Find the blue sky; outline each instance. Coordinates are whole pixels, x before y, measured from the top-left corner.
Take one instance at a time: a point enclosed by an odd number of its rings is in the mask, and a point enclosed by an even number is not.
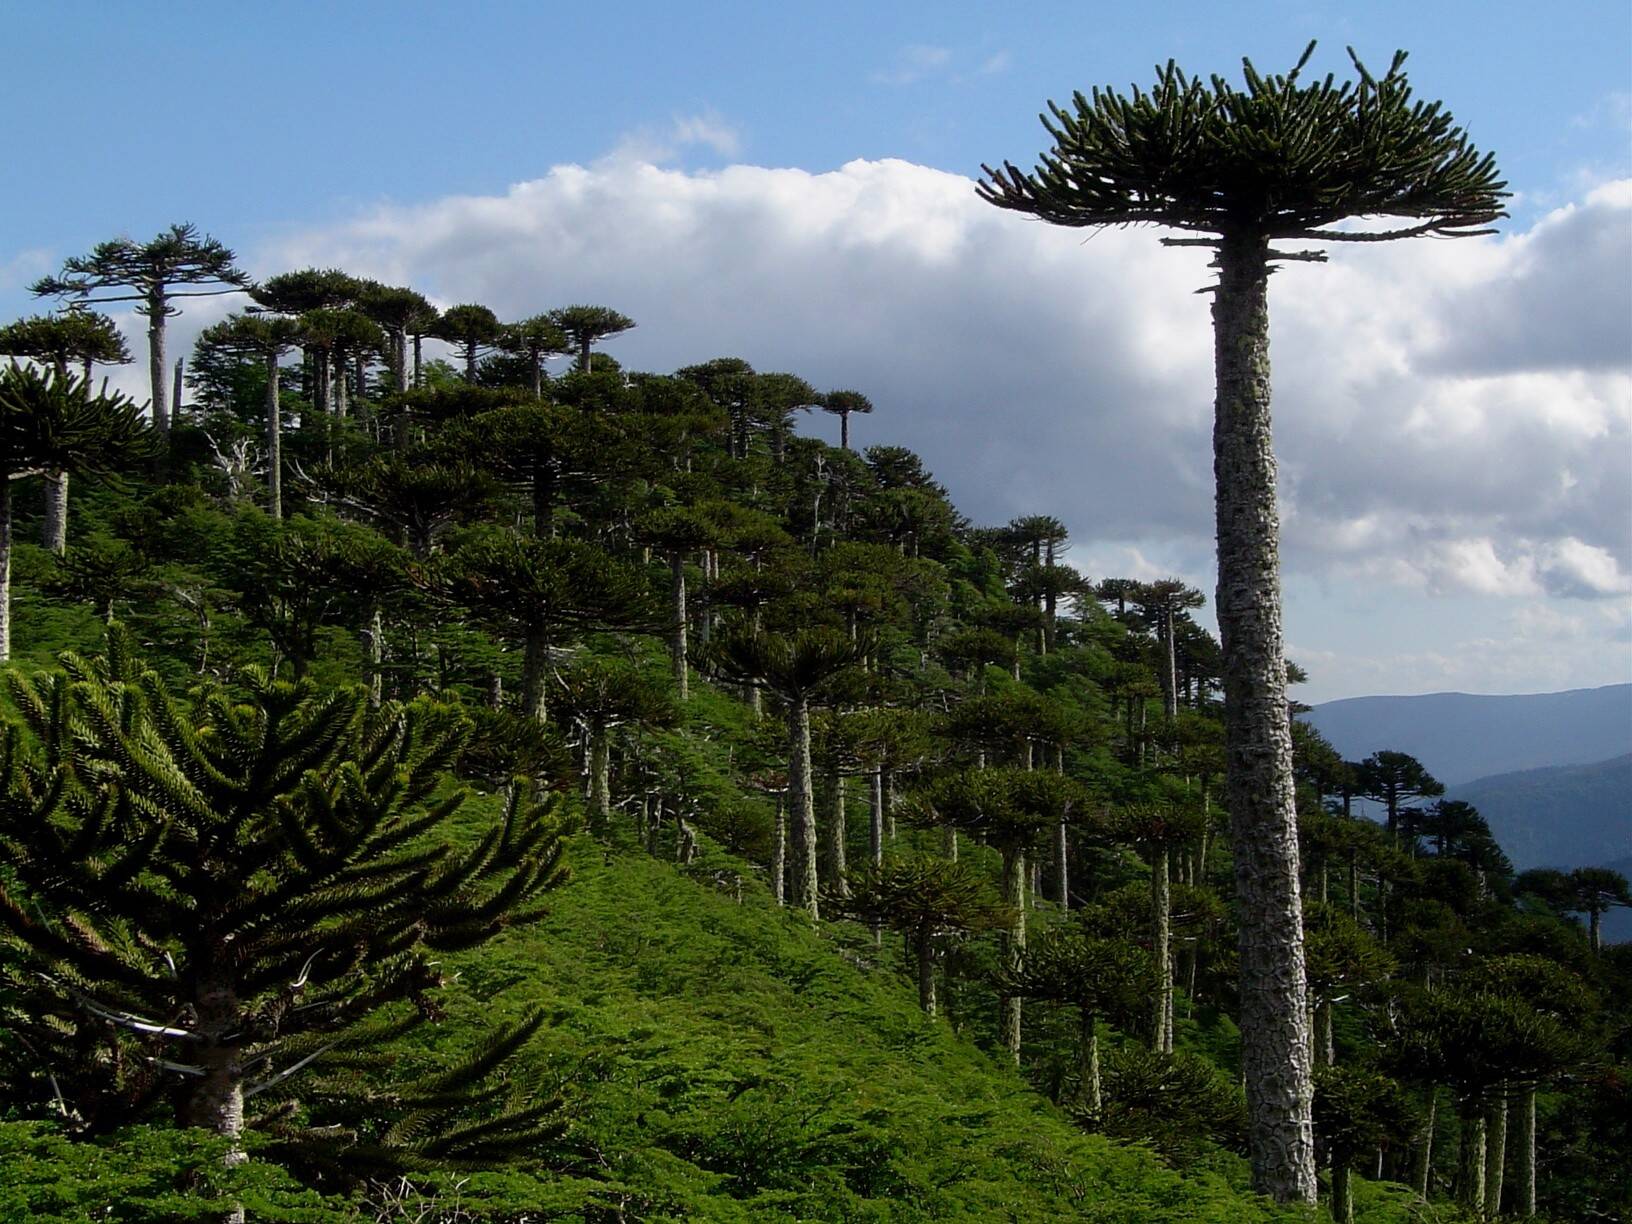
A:
[[[1262,69],[1283,69],[1317,36],[1316,70],[1346,73],[1345,43],[1378,69],[1403,45],[1419,95],[1443,99],[1481,148],[1494,149],[1517,197],[1501,238],[1342,253],[1328,269],[1287,269],[1272,299],[1286,531],[1289,647],[1316,678],[1305,699],[1442,689],[1533,691],[1632,680],[1632,196],[1632,8],[1622,3],[1173,3],[1161,5],[785,4],[38,4],[0,1],[9,56],[0,88],[15,151],[0,190],[0,315],[38,311],[25,284],[101,239],[190,219],[236,248],[256,275],[327,262],[420,287],[444,303],[481,299],[511,318],[573,300],[607,301],[642,321],[616,348],[619,359],[657,370],[727,352],[870,392],[881,408],[860,439],[915,446],[982,522],[1043,510],[1066,517],[1089,573],[1179,574],[1210,591],[1207,335],[1201,263],[1142,232],[1085,239],[975,205],[968,180],[985,160],[1029,163],[1043,144],[1037,111],[1077,88],[1147,82],[1158,60],[1234,76],[1244,53]],[[176,321],[178,352],[184,349],[217,301]]]

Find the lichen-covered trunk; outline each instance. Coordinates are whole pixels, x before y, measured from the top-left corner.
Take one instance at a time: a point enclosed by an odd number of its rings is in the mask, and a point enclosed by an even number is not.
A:
[[[548,642],[542,628],[532,627],[527,631],[524,647],[522,704],[524,714],[540,722],[547,721],[546,673],[548,665]]]
[[[1347,1159],[1334,1159],[1331,1172],[1331,1198],[1330,1209],[1334,1224],[1353,1224],[1354,1218],[1351,1171]]]
[[[1514,1214],[1524,1218],[1534,1216],[1536,1211],[1536,1088],[1532,1085],[1525,1085],[1521,1090],[1516,1107],[1517,1119],[1515,1139],[1516,1155],[1515,1180],[1512,1198]]]
[[[1056,823],[1054,853],[1055,883],[1056,898],[1062,909],[1069,909],[1070,904],[1069,853],[1067,823],[1063,818]]]
[[[164,297],[162,293],[149,295],[145,308],[149,319],[149,357],[152,424],[161,438],[168,435],[170,425],[168,375],[166,356],[166,331],[165,322],[168,306]]]
[[[231,1141],[225,1159],[227,1166],[242,1164],[248,1156],[239,1144],[244,1128],[244,1070],[240,1045],[243,1024],[231,979],[205,978],[197,987],[193,1003],[195,1020],[192,1030],[197,1040],[194,1062],[203,1072],[187,1080],[187,1092],[180,1103],[180,1121]],[[232,1224],[245,1220],[245,1212],[240,1204],[229,1209],[224,1219]]]
[[[670,649],[674,681],[679,700],[685,703],[689,695],[687,652],[688,647],[687,638],[688,626],[687,593],[683,554],[677,551],[670,555],[671,583],[671,616],[673,620]]]
[[[1484,1181],[1486,1202],[1491,1216],[1499,1215],[1503,1190],[1508,1128],[1508,1105],[1505,1086],[1499,1089],[1487,1108]]]
[[[69,473],[65,470],[44,472],[44,489],[45,501],[42,525],[42,546],[60,556],[66,551],[68,515]]]
[[[1475,1101],[1464,1104],[1462,1118],[1459,1156],[1458,1201],[1471,1214],[1477,1216],[1483,1214],[1485,1205],[1485,1153],[1486,1137],[1485,1118],[1480,1103]]]
[[[604,835],[610,828],[610,737],[607,726],[596,724],[591,727],[589,740],[588,759],[590,794],[591,831],[598,835]]]
[[[790,814],[792,853],[791,905],[808,911],[813,918],[819,918],[818,879],[818,846],[811,778],[810,716],[808,700],[802,695],[789,702],[787,715],[789,740],[788,799]]]
[[[414,334],[413,339],[413,368],[412,381],[413,387],[417,389],[423,385],[423,371],[422,350],[423,334]]]
[[[880,867],[883,861],[885,835],[884,770],[876,769],[869,774],[869,841],[870,861],[875,868]]]
[[[1419,1196],[1427,1198],[1431,1181],[1434,1130],[1435,1130],[1439,1089],[1431,1085],[1428,1090],[1426,1115],[1423,1128],[1413,1149],[1412,1158],[1411,1184]]]
[[[784,797],[778,796],[775,812],[773,853],[771,864],[771,879],[774,898],[778,907],[786,904],[787,830],[786,805]]]
[[[1002,949],[1005,965],[1011,972],[1019,969],[1023,957],[1026,939],[1025,897],[1027,870],[1027,856],[1023,847],[1003,851],[1002,868],[1003,899],[1013,912],[1012,924],[1003,934]],[[1022,1023],[1022,1001],[1020,997],[1003,995],[1000,1004],[1001,1017],[1000,1028],[1001,1042],[1017,1065],[1020,1059]]]
[[[848,871],[846,857],[847,827],[846,802],[846,780],[844,775],[835,768],[827,773],[829,809],[825,828],[826,854],[829,887],[839,897],[848,897],[852,894],[847,880]]]
[[[1079,1084],[1083,1103],[1096,1116],[1101,1110],[1103,1104],[1095,1011],[1088,1007],[1082,1007],[1080,1011],[1079,1052]]]
[[[928,1016],[933,1017],[937,1014],[936,988],[934,974],[934,954],[932,934],[924,929],[919,929],[914,936],[917,966],[920,1006]]]
[[[1170,1025],[1172,989],[1170,853],[1165,843],[1153,848],[1151,868],[1151,912],[1152,956],[1157,973],[1152,1032],[1152,1049],[1157,1052],[1168,1052],[1173,1048]]]
[[[265,424],[268,472],[268,512],[273,519],[282,519],[281,442],[281,409],[278,376],[279,363],[277,353],[268,353],[265,359],[267,386],[265,398]]]
[[[379,709],[383,701],[383,690],[385,642],[382,610],[377,606],[373,612],[368,629],[365,633],[369,666],[369,704],[371,709]]]
[[[0,470],[0,663],[11,658],[11,620],[10,597],[12,539],[12,488],[8,473]]]
[[[1283,1202],[1314,1203],[1317,1194],[1312,1117],[1312,1069],[1301,917],[1290,728],[1286,699],[1279,571],[1276,466],[1271,440],[1267,241],[1232,235],[1219,250],[1220,277],[1214,299],[1216,393],[1214,445],[1218,558],[1217,611],[1223,658],[1227,784],[1233,836],[1239,931],[1242,1052],[1249,1111],[1248,1144],[1254,1189]]]

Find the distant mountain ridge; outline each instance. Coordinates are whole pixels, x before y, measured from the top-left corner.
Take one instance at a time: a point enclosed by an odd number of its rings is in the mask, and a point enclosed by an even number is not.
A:
[[[1632,753],[1632,683],[1552,693],[1496,696],[1457,693],[1349,698],[1321,704],[1303,715],[1346,759],[1357,760],[1380,750],[1398,750],[1413,755],[1448,788],[1500,774],[1558,766],[1595,764]]]
[[[1632,753],[1588,765],[1557,766],[1495,775],[1448,788],[1447,798],[1469,802],[1479,810],[1518,871],[1544,866],[1565,869],[1578,867],[1632,863]]]

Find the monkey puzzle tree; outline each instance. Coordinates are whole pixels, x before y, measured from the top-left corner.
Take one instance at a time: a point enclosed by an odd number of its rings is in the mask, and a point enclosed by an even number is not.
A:
[[[10,587],[12,539],[12,481],[47,472],[106,475],[151,452],[151,443],[138,406],[118,393],[93,393],[89,380],[12,364],[0,372],[0,662],[11,658]]]
[[[1317,1072],[1314,1108],[1315,1127],[1331,1171],[1330,1210],[1334,1224],[1353,1224],[1352,1167],[1360,1158],[1376,1151],[1380,1144],[1407,1133],[1411,1125],[1404,1096],[1398,1084],[1384,1076],[1362,1069],[1325,1066]]]
[[[1570,899],[1569,907],[1588,913],[1590,946],[1596,955],[1602,948],[1601,928],[1602,916],[1609,908],[1632,906],[1632,891],[1625,876],[1611,869],[1598,867],[1585,867],[1572,870],[1566,878]]]
[[[364,282],[356,298],[356,308],[382,329],[389,341],[386,356],[396,392],[406,392],[409,388],[407,337],[410,328],[427,315],[434,320],[436,313],[424,296],[409,288],[389,286],[370,281]]]
[[[76,309],[59,314],[24,319],[0,329],[0,355],[22,357],[50,365],[59,376],[67,375],[70,362],[79,362],[84,380],[90,380],[94,363],[125,364],[132,360],[122,336],[109,317],[93,311]],[[42,526],[42,545],[60,555],[67,546],[69,478],[65,471],[45,471],[46,503]]]
[[[250,277],[235,266],[235,253],[212,237],[200,234],[191,223],[176,224],[144,244],[121,238],[97,244],[88,256],[68,258],[58,276],[41,278],[30,287],[36,295],[68,298],[79,304],[136,301],[135,311],[149,320],[151,406],[154,426],[162,437],[169,432],[170,422],[165,345],[166,320],[180,311],[173,303],[178,298],[221,295],[245,291],[251,285]],[[131,293],[96,296],[107,290],[128,289]],[[192,289],[177,286],[219,286]]]
[[[1354,794],[1383,804],[1386,812],[1386,827],[1391,834],[1397,831],[1402,811],[1412,800],[1442,795],[1445,788],[1416,758],[1403,752],[1383,750],[1366,757],[1357,767]]]
[[[534,400],[543,399],[543,364],[547,358],[570,352],[570,343],[565,334],[550,315],[544,314],[531,317],[502,327],[496,342],[503,351],[526,359],[530,376],[530,387]]]
[[[1030,175],[1010,163],[987,173],[979,194],[995,205],[1075,228],[1151,223],[1197,234],[1163,241],[1212,249],[1219,275],[1213,294],[1216,380],[1214,446],[1219,574],[1216,603],[1223,649],[1229,800],[1234,835],[1240,923],[1242,1023],[1254,1187],[1280,1200],[1315,1201],[1310,1062],[1299,918],[1297,852],[1280,597],[1275,465],[1271,439],[1267,284],[1276,261],[1325,258],[1319,251],[1277,249],[1276,241],[1346,242],[1482,234],[1501,213],[1505,187],[1490,156],[1481,156],[1440,105],[1413,101],[1400,51],[1380,78],[1354,59],[1359,81],[1300,80],[1313,42],[1290,73],[1266,77],[1244,62],[1245,90],[1218,76],[1192,79],[1170,60],[1150,92],[1097,89],[1043,119],[1054,146]],[[1348,218],[1405,217],[1410,224],[1386,230],[1334,230]]]
[[[558,805],[513,802],[474,842],[456,847],[446,830],[465,796],[442,786],[465,729],[451,709],[419,706],[366,714],[356,689],[325,694],[249,671],[234,691],[211,686],[183,699],[133,657],[128,638],[115,630],[105,660],[62,656],[64,671],[33,678],[7,677],[26,726],[0,729],[0,934],[1,1064],[12,1086],[51,1092],[96,1131],[119,1125],[168,1095],[180,1121],[237,1141],[247,1126],[269,1125],[294,1142],[293,1127],[326,1121],[310,1099],[300,1121],[283,1085],[315,1064],[355,1062],[371,1045],[437,1014],[438,957],[542,916],[541,895],[564,880]],[[476,1156],[508,1126],[526,1131],[552,1111],[535,1102],[485,1128],[447,1114],[471,1107],[478,1074],[448,1074],[440,1091],[380,1093],[381,1114],[310,1137],[337,1150],[387,1147],[393,1129],[424,1154],[459,1155],[461,1131]],[[418,1109],[417,1125],[389,1126]],[[253,1117],[262,1092],[271,1108]]]
[[[934,966],[936,942],[953,936],[1000,928],[1011,922],[1010,909],[993,896],[984,876],[970,866],[932,857],[891,858],[878,865],[870,865],[853,876],[851,895],[837,902],[845,913],[868,923],[887,925],[903,934],[913,952],[917,970],[920,1006],[932,1018],[937,1012]]]
[[[831,391],[820,397],[818,402],[823,410],[840,418],[841,430],[841,449],[847,451],[851,450],[849,438],[850,428],[850,416],[855,413],[870,414],[874,409],[871,400],[860,391],[841,389]]]
[[[435,336],[453,345],[459,352],[464,365],[464,374],[467,382],[475,383],[478,357],[499,342],[503,329],[493,311],[485,306],[474,304],[462,304],[451,307],[444,312],[436,325]]]
[[[207,329],[200,335],[199,344],[259,358],[263,363],[266,382],[265,403],[265,436],[267,452],[268,512],[274,518],[282,518],[282,438],[279,366],[282,355],[301,343],[301,325],[292,319],[270,315],[236,315]]]
[[[1094,1115],[1103,1107],[1096,1021],[1108,1013],[1119,1020],[1135,1015],[1146,998],[1154,975],[1150,956],[1138,947],[1122,939],[1097,937],[1065,928],[1054,928],[1027,947],[1016,965],[999,969],[999,988],[1005,995],[1075,1006],[1079,1014],[1078,1063],[1078,1103]]]
[[[669,643],[676,694],[682,703],[688,700],[689,693],[687,584],[685,570],[687,555],[710,545],[718,537],[713,524],[685,506],[660,507],[642,516],[634,525],[635,539],[661,550],[670,571],[671,617]]]
[[[590,657],[579,662],[560,677],[561,703],[566,713],[584,728],[586,764],[589,776],[589,811],[591,831],[604,836],[611,814],[610,757],[611,731],[620,726],[655,728],[673,724],[677,713],[672,695],[632,664],[622,660]]]
[[[702,658],[705,668],[734,682],[758,684],[785,703],[788,741],[787,802],[792,824],[793,864],[790,904],[806,909],[814,919],[820,916],[818,868],[818,835],[813,801],[811,751],[811,707],[873,649],[869,638],[853,639],[841,631],[818,626],[781,635],[737,627],[714,637]]]
[[[549,317],[567,338],[578,355],[577,367],[579,372],[588,372],[591,368],[591,350],[593,345],[605,338],[634,328],[636,324],[634,320],[608,307],[581,304],[564,307],[550,312]]]

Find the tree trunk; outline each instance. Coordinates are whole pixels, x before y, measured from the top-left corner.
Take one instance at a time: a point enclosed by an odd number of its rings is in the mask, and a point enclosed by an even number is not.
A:
[[[869,776],[869,839],[870,861],[875,868],[882,865],[885,839],[885,819],[883,769],[872,770]]]
[[[927,931],[919,930],[914,941],[917,958],[917,968],[920,1004],[927,1016],[934,1017],[937,1013],[937,1005],[934,972],[934,953],[932,937]]]
[[[1353,1224],[1354,1218],[1351,1173],[1347,1159],[1334,1159],[1331,1171],[1331,1212],[1334,1224]]]
[[[66,551],[68,516],[69,472],[60,470],[44,473],[44,485],[45,501],[42,540],[43,547],[60,556]]]
[[[1057,822],[1055,832],[1055,881],[1056,897],[1063,911],[1070,908],[1068,845],[1068,830],[1064,818]]]
[[[529,630],[526,636],[524,650],[522,707],[524,714],[540,722],[547,721],[547,705],[546,674],[548,666],[548,646],[546,636],[541,629],[534,628]]]
[[[1080,1017],[1079,1052],[1079,1079],[1082,1098],[1088,1109],[1097,1116],[1103,1105],[1095,1013],[1091,1008],[1082,1007]]]
[[[773,895],[778,906],[786,905],[787,829],[785,796],[778,796],[776,806],[774,826],[774,841],[771,868]]]
[[[0,663],[11,659],[11,611],[10,604],[12,529],[12,484],[8,473],[0,472]]]
[[[1532,1084],[1522,1088],[1517,1106],[1517,1132],[1516,1136],[1517,1158],[1513,1198],[1514,1213],[1526,1219],[1536,1214],[1536,1115],[1535,1111],[1536,1089]]]
[[[1004,851],[1002,866],[1003,898],[1013,911],[1012,925],[1004,934],[1002,942],[1005,966],[1012,971],[1018,969],[1024,952],[1026,928],[1025,905],[1026,877],[1026,854],[1023,848]],[[1000,1031],[1002,1044],[1017,1065],[1020,1060],[1022,1014],[1021,997],[1004,995],[1001,999],[1001,1016]]]
[[[1267,241],[1232,235],[1219,249],[1220,277],[1213,304],[1217,387],[1214,443],[1219,577],[1216,601],[1224,672],[1227,781],[1235,855],[1236,894],[1240,913],[1240,1022],[1249,1111],[1248,1143],[1254,1189],[1282,1202],[1315,1203],[1317,1192],[1313,1140],[1311,1044],[1308,1024],[1289,717],[1286,702],[1279,573],[1275,459],[1271,443]]]
[[[343,352],[336,351],[331,357],[332,369],[330,373],[333,413],[337,419],[344,419],[348,414],[348,388],[347,365]]]
[[[850,450],[849,431],[849,419],[850,413],[840,413],[841,427],[841,449],[847,452]]]
[[[958,833],[955,827],[948,825],[943,828],[943,856],[951,862],[957,862],[959,854],[959,840]]]
[[[580,372],[589,372],[591,362],[591,340],[586,338],[580,341],[578,360],[578,368]]]
[[[846,778],[838,770],[831,770],[828,777],[829,813],[825,831],[827,846],[826,856],[830,887],[839,897],[849,897],[851,893],[847,880],[846,844],[847,840],[846,795]]]
[[[1602,945],[1601,936],[1601,925],[1602,909],[1594,908],[1589,911],[1589,935],[1591,952],[1595,955],[1600,954]]]
[[[671,659],[674,679],[678,697],[681,702],[687,701],[689,694],[687,652],[687,595],[683,553],[676,551],[670,554],[672,608],[673,625],[671,631]]]
[[[274,352],[266,355],[267,390],[265,398],[265,420],[268,472],[268,513],[275,519],[282,519],[281,442],[281,410],[278,377],[279,366],[278,355]]]
[[[1430,1191],[1434,1133],[1437,1113],[1438,1087],[1431,1085],[1428,1090],[1428,1098],[1425,1124],[1420,1138],[1414,1147],[1412,1173],[1412,1184],[1418,1195],[1426,1200]]]
[[[1152,1049],[1157,1052],[1166,1052],[1172,1049],[1169,1023],[1173,982],[1170,932],[1171,896],[1169,872],[1169,849],[1164,843],[1153,848],[1151,870],[1151,912],[1152,956],[1157,972],[1157,986],[1154,1002],[1154,1017],[1152,1033]]]
[[[374,709],[380,708],[383,699],[384,647],[383,612],[376,606],[371,619],[370,627],[366,634],[369,666],[369,706]]]
[[[597,835],[604,835],[609,828],[610,816],[610,737],[607,727],[598,724],[591,727],[588,753],[589,757],[590,807],[592,823],[591,831]]]
[[[791,905],[805,909],[814,918],[819,918],[818,879],[818,844],[811,779],[810,714],[807,698],[802,695],[788,703],[789,760],[788,785],[792,840],[792,874]]]
[[[1494,1217],[1500,1214],[1504,1177],[1508,1120],[1508,1103],[1504,1084],[1486,1109],[1486,1141],[1484,1174],[1486,1203],[1490,1217]]]
[[[1314,1059],[1316,1065],[1335,1066],[1335,1048],[1333,1030],[1333,1005],[1331,1001],[1322,999],[1315,1004]]]
[[[167,379],[168,373],[165,348],[166,336],[165,320],[168,307],[164,295],[159,293],[150,295],[146,307],[149,323],[151,409],[153,426],[162,439],[169,434],[170,420]]]
[[[1475,1101],[1465,1104],[1462,1120],[1459,1159],[1458,1201],[1471,1214],[1477,1216],[1483,1214],[1485,1205],[1485,1147],[1486,1143],[1485,1120],[1480,1104]]]
[[[412,382],[415,389],[420,388],[423,384],[422,342],[424,337],[420,334],[415,334],[413,338],[413,373]]]
[[[241,1026],[235,993],[228,981],[203,982],[199,985],[194,1003],[195,1021],[193,1031],[198,1037],[195,1060],[204,1073],[188,1081],[189,1088],[179,1110],[183,1124],[200,1128],[231,1141],[224,1161],[230,1168],[247,1161],[247,1153],[239,1146],[244,1126],[244,1073],[237,1033]],[[223,1218],[231,1224],[239,1224],[246,1219],[242,1205],[235,1205]]]

